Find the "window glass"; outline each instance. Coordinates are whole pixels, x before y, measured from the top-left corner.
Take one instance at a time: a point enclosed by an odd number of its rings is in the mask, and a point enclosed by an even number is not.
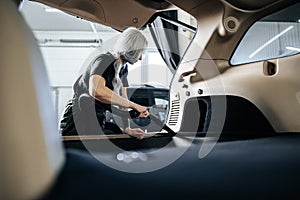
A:
[[[167,109],[168,104],[169,100],[169,98],[168,91],[162,90],[156,90],[158,91],[154,91],[153,93],[155,104],[155,106],[156,104],[158,108],[159,107]]]
[[[153,93],[155,104],[151,111],[162,121],[164,121],[166,118],[166,113],[168,108],[169,102],[169,95],[168,91],[164,90],[155,90]]]
[[[294,5],[268,16],[261,19],[254,24],[248,31],[238,46],[230,61],[231,65],[236,65],[253,62],[289,56],[296,54],[300,52],[300,2]]]

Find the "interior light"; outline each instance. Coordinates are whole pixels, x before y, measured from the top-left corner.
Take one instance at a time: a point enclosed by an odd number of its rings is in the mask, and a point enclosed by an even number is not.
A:
[[[300,23],[300,19],[298,19],[297,22]]]

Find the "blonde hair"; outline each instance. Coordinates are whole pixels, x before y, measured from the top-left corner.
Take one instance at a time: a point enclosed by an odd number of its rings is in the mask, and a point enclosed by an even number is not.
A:
[[[114,51],[115,55],[119,58],[122,56],[131,64],[136,62],[140,57],[143,51],[143,50],[148,44],[147,40],[143,34],[137,29],[133,27],[129,27],[119,35],[114,47]]]

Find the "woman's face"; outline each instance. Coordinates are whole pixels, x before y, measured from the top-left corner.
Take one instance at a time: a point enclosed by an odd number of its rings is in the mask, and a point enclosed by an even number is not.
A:
[[[142,53],[140,53],[140,56],[139,54],[138,59],[126,59],[126,57],[124,57],[124,62],[127,62],[131,64],[134,64],[140,60],[142,60]]]
[[[142,54],[141,54],[138,59],[138,61],[137,59],[134,63],[130,63],[130,64],[134,64],[140,60],[142,60]]]

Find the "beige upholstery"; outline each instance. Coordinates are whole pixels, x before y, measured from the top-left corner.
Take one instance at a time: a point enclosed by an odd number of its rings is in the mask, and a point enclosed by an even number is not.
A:
[[[0,35],[0,111],[0,125],[1,129],[0,140],[0,199],[35,199],[47,191],[55,179],[64,162],[64,156],[63,147],[59,137],[55,120],[55,114],[51,94],[45,69],[41,54],[36,44],[33,36],[20,14],[16,5],[10,0],[0,0],[0,24],[1,28]]]

